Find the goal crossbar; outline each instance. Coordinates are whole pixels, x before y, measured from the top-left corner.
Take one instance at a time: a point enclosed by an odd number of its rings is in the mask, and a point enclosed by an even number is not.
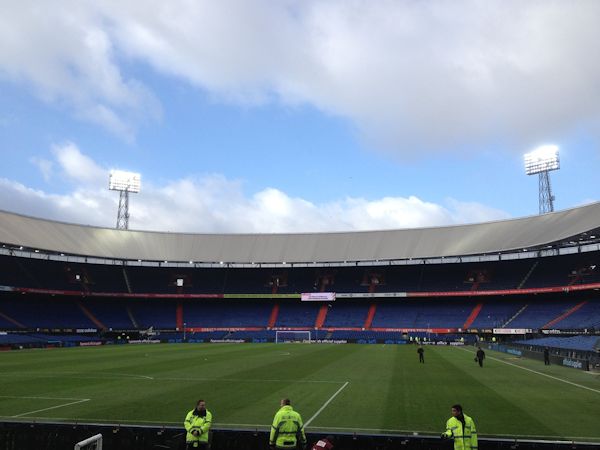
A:
[[[305,342],[312,343],[312,336],[311,331],[307,330],[303,330],[301,331],[297,330],[291,331],[283,331],[277,330],[275,337],[275,343],[288,342]]]
[[[74,449],[75,450],[85,450],[86,446],[87,446],[94,443],[96,444],[95,449],[96,450],[102,450],[102,434],[97,434],[75,444]]]

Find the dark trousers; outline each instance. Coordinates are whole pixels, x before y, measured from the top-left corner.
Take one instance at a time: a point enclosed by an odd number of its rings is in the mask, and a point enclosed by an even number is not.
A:
[[[549,358],[545,358],[544,361],[545,365],[550,365],[550,363]]]
[[[478,358],[478,362],[480,367],[483,367],[483,360],[482,358]]]
[[[420,363],[424,363],[424,356],[421,354],[419,354],[419,361]]]
[[[186,442],[186,450],[207,450],[209,449],[209,445],[208,443],[196,442]]]

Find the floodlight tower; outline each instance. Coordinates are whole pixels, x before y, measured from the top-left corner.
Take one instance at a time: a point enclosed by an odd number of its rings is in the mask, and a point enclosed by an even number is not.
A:
[[[552,193],[549,172],[560,168],[558,147],[555,145],[544,145],[531,152],[524,155],[526,175],[530,175],[539,174],[539,214],[542,214],[554,211],[554,202],[555,198]]]
[[[118,170],[111,170],[109,178],[109,190],[119,191],[120,195],[116,228],[128,230],[129,216],[129,193],[139,193],[141,185],[141,175],[138,173],[127,172]]]

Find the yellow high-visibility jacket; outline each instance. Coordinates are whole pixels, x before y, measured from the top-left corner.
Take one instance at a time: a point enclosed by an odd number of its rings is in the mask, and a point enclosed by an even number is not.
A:
[[[208,442],[210,428],[212,421],[212,414],[206,409],[206,416],[202,417],[197,413],[196,409],[192,409],[187,415],[184,422],[184,426],[187,432],[186,437],[186,442],[191,443],[195,442],[204,443]],[[191,432],[198,429],[200,435],[196,436]]]
[[[454,450],[477,450],[478,446],[477,431],[474,422],[471,417],[463,414],[465,421],[464,429],[461,421],[454,417],[451,417],[447,422],[446,427],[445,436],[454,440]]]
[[[296,447],[298,440],[304,445],[306,444],[306,437],[304,432],[302,419],[299,413],[293,410],[292,406],[288,405],[285,405],[275,414],[271,429],[269,444],[283,449]]]

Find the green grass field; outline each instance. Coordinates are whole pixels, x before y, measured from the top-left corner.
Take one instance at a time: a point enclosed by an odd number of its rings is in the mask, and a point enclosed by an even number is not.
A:
[[[419,364],[415,346],[397,345],[253,344],[161,344],[13,351],[0,354],[0,416],[8,419],[179,425],[198,398],[204,398],[213,414],[215,426],[267,427],[282,397],[289,397],[310,429],[346,432],[413,432],[437,434],[443,431],[451,404],[459,402],[474,419],[481,435],[573,438],[600,441],[600,380],[597,375],[557,366],[546,367],[538,361],[516,359],[507,355],[490,352],[482,370],[473,360],[473,349],[428,347],[425,354],[426,364]]]

